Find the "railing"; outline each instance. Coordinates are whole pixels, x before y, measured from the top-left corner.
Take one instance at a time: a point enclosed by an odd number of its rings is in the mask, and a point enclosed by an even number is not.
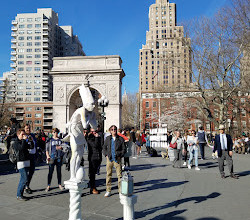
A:
[[[44,113],[53,113],[53,109],[44,109]]]

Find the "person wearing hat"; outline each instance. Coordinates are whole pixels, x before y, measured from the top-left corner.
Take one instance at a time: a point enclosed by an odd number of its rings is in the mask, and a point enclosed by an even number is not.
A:
[[[216,135],[214,144],[214,148],[213,152],[215,153],[217,150],[218,156],[219,169],[221,176],[221,178],[225,179],[224,166],[224,160],[228,161],[227,162],[231,178],[238,179],[238,177],[233,173],[233,169],[232,150],[233,144],[231,136],[229,134],[225,134],[225,129],[224,125],[219,125],[219,135]]]

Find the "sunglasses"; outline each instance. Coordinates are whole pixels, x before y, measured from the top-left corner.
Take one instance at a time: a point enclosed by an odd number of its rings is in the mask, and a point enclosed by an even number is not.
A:
[[[111,131],[117,131],[117,129],[111,129]]]

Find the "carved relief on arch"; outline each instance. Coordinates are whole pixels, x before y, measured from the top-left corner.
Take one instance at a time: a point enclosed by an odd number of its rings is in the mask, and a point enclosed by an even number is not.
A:
[[[67,96],[66,104],[69,105],[70,99],[72,95],[73,93],[74,95],[74,93],[78,88],[79,86],[80,88],[81,84],[70,84],[66,86],[67,90],[66,92]]]
[[[106,88],[106,84],[102,83],[93,83],[95,84],[91,84],[90,87],[98,91],[101,95],[102,96],[106,96],[107,98]]]

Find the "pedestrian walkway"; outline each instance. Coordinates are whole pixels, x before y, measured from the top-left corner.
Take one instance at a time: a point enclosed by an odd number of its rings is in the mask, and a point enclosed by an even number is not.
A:
[[[232,179],[228,177],[225,179],[220,179],[217,160],[212,160],[211,149],[206,149],[207,160],[199,161],[200,171],[190,170],[186,168],[173,168],[168,160],[157,157],[151,158],[142,153],[142,156],[137,159],[131,159],[132,176],[134,176],[135,188],[134,192],[138,197],[138,201],[135,205],[135,213],[136,219],[147,220],[171,219],[176,220],[203,220],[207,219],[216,220],[232,220],[237,219],[250,220],[249,206],[250,202],[249,178],[250,176],[250,155],[240,155],[234,154],[234,165],[236,174],[241,175],[239,180]],[[41,166],[37,168],[31,183],[31,188],[36,191],[31,195],[31,199],[26,202],[17,201],[15,197],[17,185],[19,180],[19,173],[13,173],[0,176],[0,209],[1,211],[0,220],[57,220],[68,219],[69,194],[66,190],[61,192],[57,187],[56,180],[56,176],[54,173],[52,184],[52,190],[47,193],[44,190],[47,183],[48,166]],[[105,190],[105,161],[103,161],[101,169],[101,175],[97,176],[97,187],[101,194],[97,195],[89,194],[89,189],[84,189],[82,197],[82,215],[84,220],[101,220],[122,219],[122,208],[117,190],[117,179],[113,178],[113,185],[112,196],[108,198],[104,198]],[[63,168],[63,180],[69,179],[69,172]],[[86,174],[87,172],[87,160],[85,160]],[[227,167],[225,167],[226,175],[229,175]]]

